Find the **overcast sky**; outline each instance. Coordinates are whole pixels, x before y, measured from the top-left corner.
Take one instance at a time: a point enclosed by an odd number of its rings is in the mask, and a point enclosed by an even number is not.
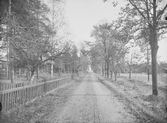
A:
[[[103,0],[66,0],[66,13],[70,26],[71,30],[73,33],[74,34],[73,39],[78,46],[81,45],[79,44],[85,40],[89,41],[93,40],[90,36],[91,30],[93,29],[93,25],[95,25],[103,21],[111,22],[113,20],[117,19],[120,7],[125,5],[124,0],[119,0],[121,1],[117,7],[113,7],[111,1],[112,0],[108,0],[110,1],[104,3]],[[160,58],[160,59],[164,61],[164,60],[167,61],[167,39],[165,41],[161,41],[159,44],[160,48],[159,49],[158,55]]]
[[[70,25],[71,28],[75,35],[75,39],[73,39],[78,41],[87,40],[92,40],[92,38],[90,38],[90,33],[93,28],[93,26],[102,21],[106,21],[106,20],[110,21],[117,18],[118,16],[119,5],[117,8],[112,7],[112,3],[110,2],[108,2],[104,3],[103,0],[66,0],[66,12]]]

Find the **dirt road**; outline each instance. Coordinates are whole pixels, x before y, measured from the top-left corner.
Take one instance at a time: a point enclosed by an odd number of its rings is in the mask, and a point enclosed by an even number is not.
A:
[[[115,97],[112,94],[97,78],[94,74],[88,74],[79,85],[73,92],[70,99],[68,101],[62,109],[62,111],[60,112],[58,117],[55,117],[53,112],[49,117],[48,120],[52,123],[57,123],[55,122],[63,123],[67,123],[72,122],[72,123],[76,122],[77,123],[81,122],[90,123],[95,123],[99,122],[102,123],[106,122],[117,123],[127,122],[130,123],[130,122],[134,123],[135,121],[135,117],[131,114],[126,111],[124,105]]]
[[[165,107],[162,102],[167,102],[161,100],[164,98],[156,97],[155,99],[151,96],[146,95],[147,91],[151,90],[151,88],[140,82],[140,83],[134,81],[132,82],[127,80],[123,78],[119,78],[116,82],[107,79],[99,75],[93,73],[89,73],[89,74],[78,77],[74,80],[69,83],[64,85],[57,88],[51,92],[32,101],[22,107],[12,111],[8,114],[0,114],[0,122],[5,123],[131,123],[166,123],[167,119],[166,111]]]

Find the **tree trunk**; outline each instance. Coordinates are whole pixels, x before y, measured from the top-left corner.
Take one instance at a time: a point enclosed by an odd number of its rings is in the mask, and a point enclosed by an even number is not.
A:
[[[104,68],[102,63],[102,74],[104,77]]]
[[[131,69],[131,64],[129,67],[129,79],[131,79],[132,70]]]
[[[158,95],[157,82],[157,57],[158,45],[156,43],[152,43],[151,50],[152,65],[152,94],[154,95]]]
[[[156,23],[154,19],[154,23],[153,25],[155,26],[149,25],[150,35],[150,37],[148,38],[150,38],[151,52],[152,71],[152,94],[157,96],[158,95],[157,82],[157,59],[158,45],[157,35],[156,28],[155,23],[156,25]],[[155,13],[154,11],[154,16],[156,16]],[[155,17],[153,18],[155,19]]]
[[[37,76],[37,80],[39,77],[39,67],[37,67],[36,74]]]
[[[107,67],[106,65],[107,69],[106,67],[107,73],[107,78],[109,78],[109,60],[107,60]]]
[[[11,83],[14,83],[14,68],[12,64],[11,66],[11,71],[10,72],[11,76],[10,74],[11,78]]]
[[[31,74],[30,83],[32,83],[35,77],[35,73],[34,75],[35,71],[34,68],[32,71],[31,69]]]
[[[111,69],[110,72],[111,80],[113,77],[113,71]]]
[[[158,46],[157,31],[157,23],[158,25],[157,20],[157,15],[156,11],[157,5],[156,0],[153,0],[153,23],[151,26],[149,23],[150,37],[151,50],[152,66],[152,94],[157,96],[158,95],[157,82],[157,56]]]
[[[19,78],[21,78],[22,77],[21,68],[19,68]]]
[[[118,71],[114,72],[115,77],[115,81],[117,81],[117,72]]]
[[[132,52],[131,54],[131,58],[129,68],[129,79],[131,79],[132,69],[132,65],[133,59],[132,61],[133,57],[132,59]]]
[[[51,75],[51,78],[53,78],[53,62],[52,60],[51,65],[50,71]]]
[[[8,80],[9,78],[10,80],[10,75],[9,68],[10,70],[9,63],[7,63],[6,71],[7,75],[6,75]],[[8,62],[8,61],[7,60],[7,62]]]
[[[107,67],[106,62],[105,60],[105,70],[104,68],[105,78],[106,76],[106,67],[107,69],[106,65]]]
[[[30,73],[29,69],[26,69],[26,75],[27,81],[28,79],[29,81]]]
[[[148,82],[149,80],[149,74],[150,76],[149,67],[147,72],[148,74]]]
[[[147,70],[148,78],[148,82],[150,80],[149,77],[150,74],[149,69],[149,45],[147,43]]]

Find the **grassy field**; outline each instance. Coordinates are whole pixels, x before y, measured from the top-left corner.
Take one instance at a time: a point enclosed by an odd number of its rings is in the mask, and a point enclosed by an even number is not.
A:
[[[152,77],[150,74],[150,81],[148,81],[148,77],[147,74],[142,73],[144,74],[138,74],[134,73],[134,75],[132,72],[132,76],[131,79],[138,80],[139,81],[143,81],[147,83],[148,84],[152,84]],[[167,86],[167,74],[159,74],[158,77],[158,86]],[[129,74],[127,73],[123,74],[120,75],[123,77],[128,78],[129,76]]]

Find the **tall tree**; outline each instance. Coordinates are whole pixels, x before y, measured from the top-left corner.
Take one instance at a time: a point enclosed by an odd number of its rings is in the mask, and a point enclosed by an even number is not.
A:
[[[94,30],[93,30],[91,35],[94,36],[97,42],[98,45],[102,47],[102,50],[104,54],[102,55],[104,55],[105,65],[104,65],[105,67],[104,68],[105,74],[108,78],[109,76],[109,59],[108,48],[109,44],[110,28],[112,26],[107,23],[105,23],[97,26],[94,26]]]
[[[7,27],[7,32],[3,31],[5,36],[4,40],[4,41],[6,45],[10,51],[8,55],[10,59],[10,64],[12,64],[16,66],[27,68],[31,73],[31,80],[33,79],[35,71],[43,64],[48,61],[54,60],[55,59],[65,52],[67,52],[69,48],[69,43],[67,43],[64,37],[65,36],[60,36],[59,30],[62,25],[62,23],[57,23],[56,28],[53,29],[49,18],[47,15],[50,11],[47,6],[40,1],[42,0],[31,1],[33,0],[12,0],[6,1],[8,0],[3,0],[1,1],[3,9],[1,13],[1,26],[3,25]],[[56,37],[54,41],[54,46],[53,44],[50,40],[51,35],[54,35]],[[57,13],[59,13],[58,10]],[[63,18],[58,18],[61,19]]]
[[[101,62],[102,72],[103,73],[108,77],[109,77],[109,69],[111,73],[111,78],[113,73],[114,73],[115,77],[115,82],[117,79],[117,74],[120,70],[122,63],[123,65],[123,60],[127,50],[126,44],[129,40],[128,30],[127,26],[122,28],[120,23],[114,24],[117,22],[112,22],[111,24],[105,23],[95,27],[95,28],[92,33],[93,36],[95,37],[96,41],[94,45],[91,50],[92,54],[91,54],[95,64],[100,64],[97,62]],[[104,66],[103,64],[104,62]]]
[[[127,14],[127,16],[129,16],[133,17],[132,20],[136,19],[140,23],[138,27],[139,28],[145,28],[145,27],[149,29],[149,42],[151,49],[152,69],[152,94],[154,95],[158,95],[157,82],[157,59],[158,45],[158,41],[160,37],[160,35],[164,34],[166,31],[167,26],[165,21],[164,21],[166,17],[164,17],[164,14],[167,8],[167,3],[162,0],[127,0],[128,2],[128,3],[126,7],[127,8],[129,9],[124,9]],[[141,19],[145,25],[146,23],[146,26],[142,27],[141,26]],[[160,8],[160,3],[163,2],[164,2],[164,6],[163,7],[161,6]],[[103,0],[105,1],[107,0]]]
[[[146,28],[142,30],[140,30],[140,34],[137,36],[136,37],[137,43],[140,47],[141,48],[141,52],[145,54],[146,57],[145,58],[147,62],[147,68],[148,82],[150,79],[150,59],[151,51],[149,43],[149,30]]]
[[[159,37],[162,32],[161,31],[165,28],[167,28],[167,25],[161,21],[163,15],[167,8],[167,4],[161,9],[159,9],[158,5],[159,5],[161,1],[155,0],[149,1],[151,0],[142,0],[136,1],[132,0],[128,0],[131,5],[136,9],[140,16],[141,17],[146,21],[148,29],[149,29],[149,41],[151,48],[152,67],[152,94],[157,95],[158,95],[157,82],[157,61],[158,43]]]

